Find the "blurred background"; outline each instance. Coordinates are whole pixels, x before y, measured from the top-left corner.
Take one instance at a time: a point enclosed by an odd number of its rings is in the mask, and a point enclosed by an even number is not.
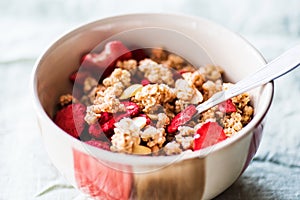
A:
[[[87,0],[83,1],[75,0],[29,0],[25,1],[15,0],[6,1],[0,0],[0,115],[0,199],[11,200],[26,199],[73,199],[82,200],[88,198],[69,185],[51,163],[43,147],[30,96],[29,81],[34,64],[39,55],[56,39],[63,34],[78,26],[91,21],[110,16],[128,13],[151,12],[158,12],[179,13],[198,16],[214,21],[241,35],[253,44],[265,57],[269,61],[276,57],[289,48],[300,43],[300,1],[296,0],[214,0],[150,0]],[[263,140],[254,160],[244,174],[226,191],[215,199],[300,199],[300,107],[299,103],[300,95],[300,68],[275,81],[274,100],[267,117]]]

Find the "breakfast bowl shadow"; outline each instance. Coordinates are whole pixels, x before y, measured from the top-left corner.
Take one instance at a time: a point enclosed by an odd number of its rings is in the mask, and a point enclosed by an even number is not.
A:
[[[134,14],[118,16],[103,19],[82,26],[66,34],[52,44],[38,60],[34,69],[31,84],[34,102],[44,144],[52,162],[68,181],[75,187],[96,199],[211,199],[227,189],[242,173],[246,169],[257,150],[261,140],[265,116],[271,104],[273,95],[273,81],[267,84],[250,91],[254,112],[253,119],[243,129],[233,136],[213,146],[193,152],[189,151],[179,155],[169,156],[141,156],[116,153],[96,148],[84,143],[69,135],[57,126],[53,121],[59,97],[63,94],[72,92],[72,85],[68,79],[70,74],[79,69],[81,57],[106,41],[119,40],[128,46],[136,46],[144,48],[151,48],[160,46],[183,57],[196,66],[211,64],[222,66],[225,72],[225,79],[233,82],[237,82],[267,63],[258,51],[244,39],[232,32],[212,22],[197,17],[171,14]]]

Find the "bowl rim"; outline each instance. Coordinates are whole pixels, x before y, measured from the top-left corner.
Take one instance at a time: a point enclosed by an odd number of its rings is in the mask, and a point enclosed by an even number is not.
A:
[[[88,23],[84,23],[62,34],[45,48],[45,49],[37,59],[32,70],[30,81],[30,85],[31,95],[37,116],[46,120],[48,124],[54,128],[61,136],[73,141],[71,142],[78,145],[86,145],[98,154],[101,154],[101,160],[105,160],[109,162],[128,165],[145,165],[149,166],[154,165],[164,165],[188,159],[198,158],[202,158],[221,150],[239,141],[250,133],[252,129],[259,125],[262,121],[270,108],[274,94],[274,82],[272,81],[258,88],[266,90],[264,105],[262,105],[263,109],[259,110],[251,121],[240,131],[236,135],[216,144],[204,149],[202,149],[195,151],[187,151],[179,155],[163,156],[143,156],[111,152],[94,147],[83,142],[71,136],[57,126],[44,110],[39,99],[37,89],[37,78],[36,76],[38,68],[45,56],[55,48],[59,43],[72,36],[96,25],[101,22],[121,19],[125,17],[137,18],[140,16],[148,16],[171,17],[184,18],[193,21],[199,21],[203,23],[207,23],[232,35],[246,44],[252,52],[262,64],[266,64],[266,60],[263,56],[252,44],[239,34],[232,31],[219,24],[204,18],[197,16],[174,13],[138,13],[124,14],[101,18]],[[212,150],[207,151],[208,148]]]

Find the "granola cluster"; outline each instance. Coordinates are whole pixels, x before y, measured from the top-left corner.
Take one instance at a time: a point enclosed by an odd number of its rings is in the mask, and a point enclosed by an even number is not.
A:
[[[222,76],[224,72],[219,66],[209,65],[198,68],[193,66],[181,57],[168,52],[161,48],[152,49],[151,55],[146,56],[145,51],[138,55],[141,50],[135,52],[125,51],[126,47],[120,41],[114,41],[107,44],[113,46],[109,52],[102,52],[98,55],[88,55],[83,58],[82,66],[83,70],[73,73],[69,79],[80,84],[73,84],[75,93],[62,95],[59,100],[60,109],[56,112],[59,120],[58,125],[65,126],[64,119],[65,114],[72,111],[71,107],[65,108],[71,104],[80,106],[80,119],[75,118],[82,123],[78,130],[72,122],[72,135],[89,144],[102,144],[96,147],[102,146],[114,152],[132,154],[173,155],[188,150],[198,150],[217,143],[237,133],[252,119],[254,110],[251,104],[251,99],[248,93],[241,94],[201,113],[198,117],[194,117],[197,105],[204,102],[217,92],[228,89],[232,84],[223,82]],[[97,77],[93,74],[104,74],[104,77]],[[109,55],[118,55],[114,60]],[[70,129],[61,126],[65,131]],[[81,114],[84,107],[85,115]],[[66,116],[66,121],[72,118]],[[118,51],[122,48],[122,54]],[[77,114],[73,112],[68,115]]]
[[[148,113],[151,111],[158,109],[156,105],[160,105],[174,100],[176,96],[175,95],[174,89],[169,87],[168,85],[162,84],[150,84],[145,86],[139,91],[138,91],[132,99],[132,101],[138,104],[142,110],[143,112]]]
[[[139,70],[144,73],[145,78],[146,78],[152,83],[156,83],[160,84],[162,83],[166,84],[170,86],[174,84],[174,81],[171,69],[168,67],[162,64],[159,64],[154,61],[150,59],[147,59],[140,61]]]

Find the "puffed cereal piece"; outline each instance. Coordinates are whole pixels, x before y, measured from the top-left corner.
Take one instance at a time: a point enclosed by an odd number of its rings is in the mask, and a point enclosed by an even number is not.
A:
[[[188,126],[179,126],[178,128],[179,134],[181,134],[183,136],[194,136],[195,132],[196,133],[195,129]]]
[[[223,69],[221,67],[212,65],[208,65],[199,69],[200,73],[204,74],[206,79],[213,81],[215,81],[222,78]]]
[[[136,73],[137,69],[137,61],[133,59],[129,59],[131,60],[119,61],[117,62],[116,66],[120,68],[124,69],[130,72],[132,76],[133,75]]]
[[[147,146],[151,148],[152,147],[156,145],[159,145],[157,146],[162,147],[163,143],[166,141],[165,134],[166,136],[165,129],[163,128],[156,128],[152,126],[147,126],[145,130],[142,132],[140,134],[141,139],[145,142],[147,142]]]
[[[124,111],[125,109],[124,105],[120,103],[120,102],[116,95],[116,88],[114,87],[109,87],[103,92],[101,92],[97,93],[97,95],[94,101],[94,107],[98,109],[100,113],[101,112],[106,112],[115,113],[120,111]]]
[[[169,87],[168,85],[164,84],[160,84],[158,85],[160,96],[160,102],[162,103],[166,103],[171,101],[176,97],[174,89]]]
[[[112,146],[109,148],[113,151],[123,153],[132,153],[134,145],[139,145],[140,143],[140,138],[139,136],[141,131],[140,128],[135,125],[132,119],[128,118],[123,118],[123,119],[116,123],[115,122],[114,134],[111,138],[111,140]]]
[[[107,87],[112,86],[117,83],[120,82],[122,83],[124,87],[128,87],[130,85],[131,77],[131,73],[130,75],[129,71],[118,68],[116,68],[111,74],[111,75],[103,80],[103,85]]]
[[[187,102],[179,99],[175,101],[175,112],[178,113],[185,109],[189,104],[188,102]]]
[[[211,121],[214,121],[215,123],[216,119],[217,107],[215,107],[217,106],[213,107],[209,109],[208,110],[203,112],[200,114],[200,118],[199,122],[203,122],[202,123],[209,121],[207,120]]]
[[[195,129],[187,126],[181,126],[177,128],[179,132],[175,137],[176,141],[181,146],[183,150],[192,149],[193,145],[194,138],[194,134],[196,133]]]
[[[174,141],[172,142],[167,143],[164,147],[164,152],[165,150],[166,155],[171,155],[180,154],[182,151],[181,147],[180,149],[180,144],[179,144]]]
[[[185,63],[184,59],[179,56],[178,56],[174,54],[169,54],[167,60],[162,63],[165,64],[170,67],[175,69],[178,70],[183,68]]]
[[[92,103],[93,103],[96,97],[96,94],[101,91],[104,92],[106,88],[106,87],[102,85],[98,85],[92,89],[88,94],[87,97],[89,98],[89,102]]]
[[[160,83],[158,84],[164,83],[171,86],[172,84],[173,86],[174,82],[173,75],[169,67],[159,64],[150,59],[145,59],[141,61],[140,62],[138,67],[141,72],[144,72],[144,76],[152,83]]]
[[[101,116],[100,112],[96,113],[94,109],[94,107],[92,104],[91,106],[87,106],[85,118],[84,119],[89,125],[94,124],[96,123]]]
[[[217,92],[221,91],[222,89],[222,81],[220,80],[216,80],[218,81],[214,82],[210,80],[206,81],[202,86],[204,99],[206,100],[211,97],[211,96]]]
[[[169,123],[170,125],[170,120],[168,116],[164,113],[160,113],[157,115],[158,119],[156,125],[157,128],[165,128]]]
[[[249,93],[245,92],[247,93],[243,93],[236,96],[232,98],[232,102],[235,103],[240,110],[243,110],[244,107],[247,106],[250,101],[250,97]]]
[[[151,54],[150,56],[151,60],[156,61],[154,62],[159,62],[159,63],[165,60],[167,60],[167,56],[168,56],[167,52],[161,48],[154,48],[151,50]]]
[[[168,86],[164,84],[150,84],[145,86],[140,90],[138,91],[132,99],[133,101],[134,102],[138,104],[140,108],[142,108],[145,113],[149,113],[155,105],[160,104],[166,103],[175,99],[175,93],[173,89]]]
[[[77,102],[76,98],[74,98],[71,94],[67,94],[65,95],[61,95],[59,99],[59,103],[62,107],[67,105],[73,103]]]
[[[177,79],[175,83],[175,89],[176,97],[181,100],[186,101],[187,101],[191,100],[195,93],[195,91],[193,87],[191,86],[190,85],[186,80],[182,79]]]
[[[83,90],[85,94],[86,92],[86,94],[90,92],[92,89],[98,85],[98,81],[95,79],[91,77],[87,77],[84,81],[84,83]]]
[[[103,91],[101,90],[97,92],[93,103],[94,104],[87,107],[88,112],[86,114],[85,119],[88,124],[94,124],[101,115],[98,115],[102,112],[105,112],[114,113],[126,110],[124,105],[120,102],[116,95],[122,93],[118,87],[123,87],[121,83],[116,83],[113,87],[109,87],[105,90]]]
[[[228,136],[230,136],[236,133],[242,129],[243,127],[241,120],[242,122],[242,117],[240,113],[234,112],[229,115],[226,115],[221,121],[224,126],[224,133]]]
[[[254,112],[254,110],[252,106],[247,106],[247,105],[243,108],[242,117],[242,122],[243,124],[247,124],[251,119],[252,116]]]
[[[189,84],[189,85],[193,85],[194,86],[198,89],[201,89],[202,86],[205,81],[205,76],[203,75],[198,71],[193,71],[195,72],[191,72],[183,73],[182,76]]]

